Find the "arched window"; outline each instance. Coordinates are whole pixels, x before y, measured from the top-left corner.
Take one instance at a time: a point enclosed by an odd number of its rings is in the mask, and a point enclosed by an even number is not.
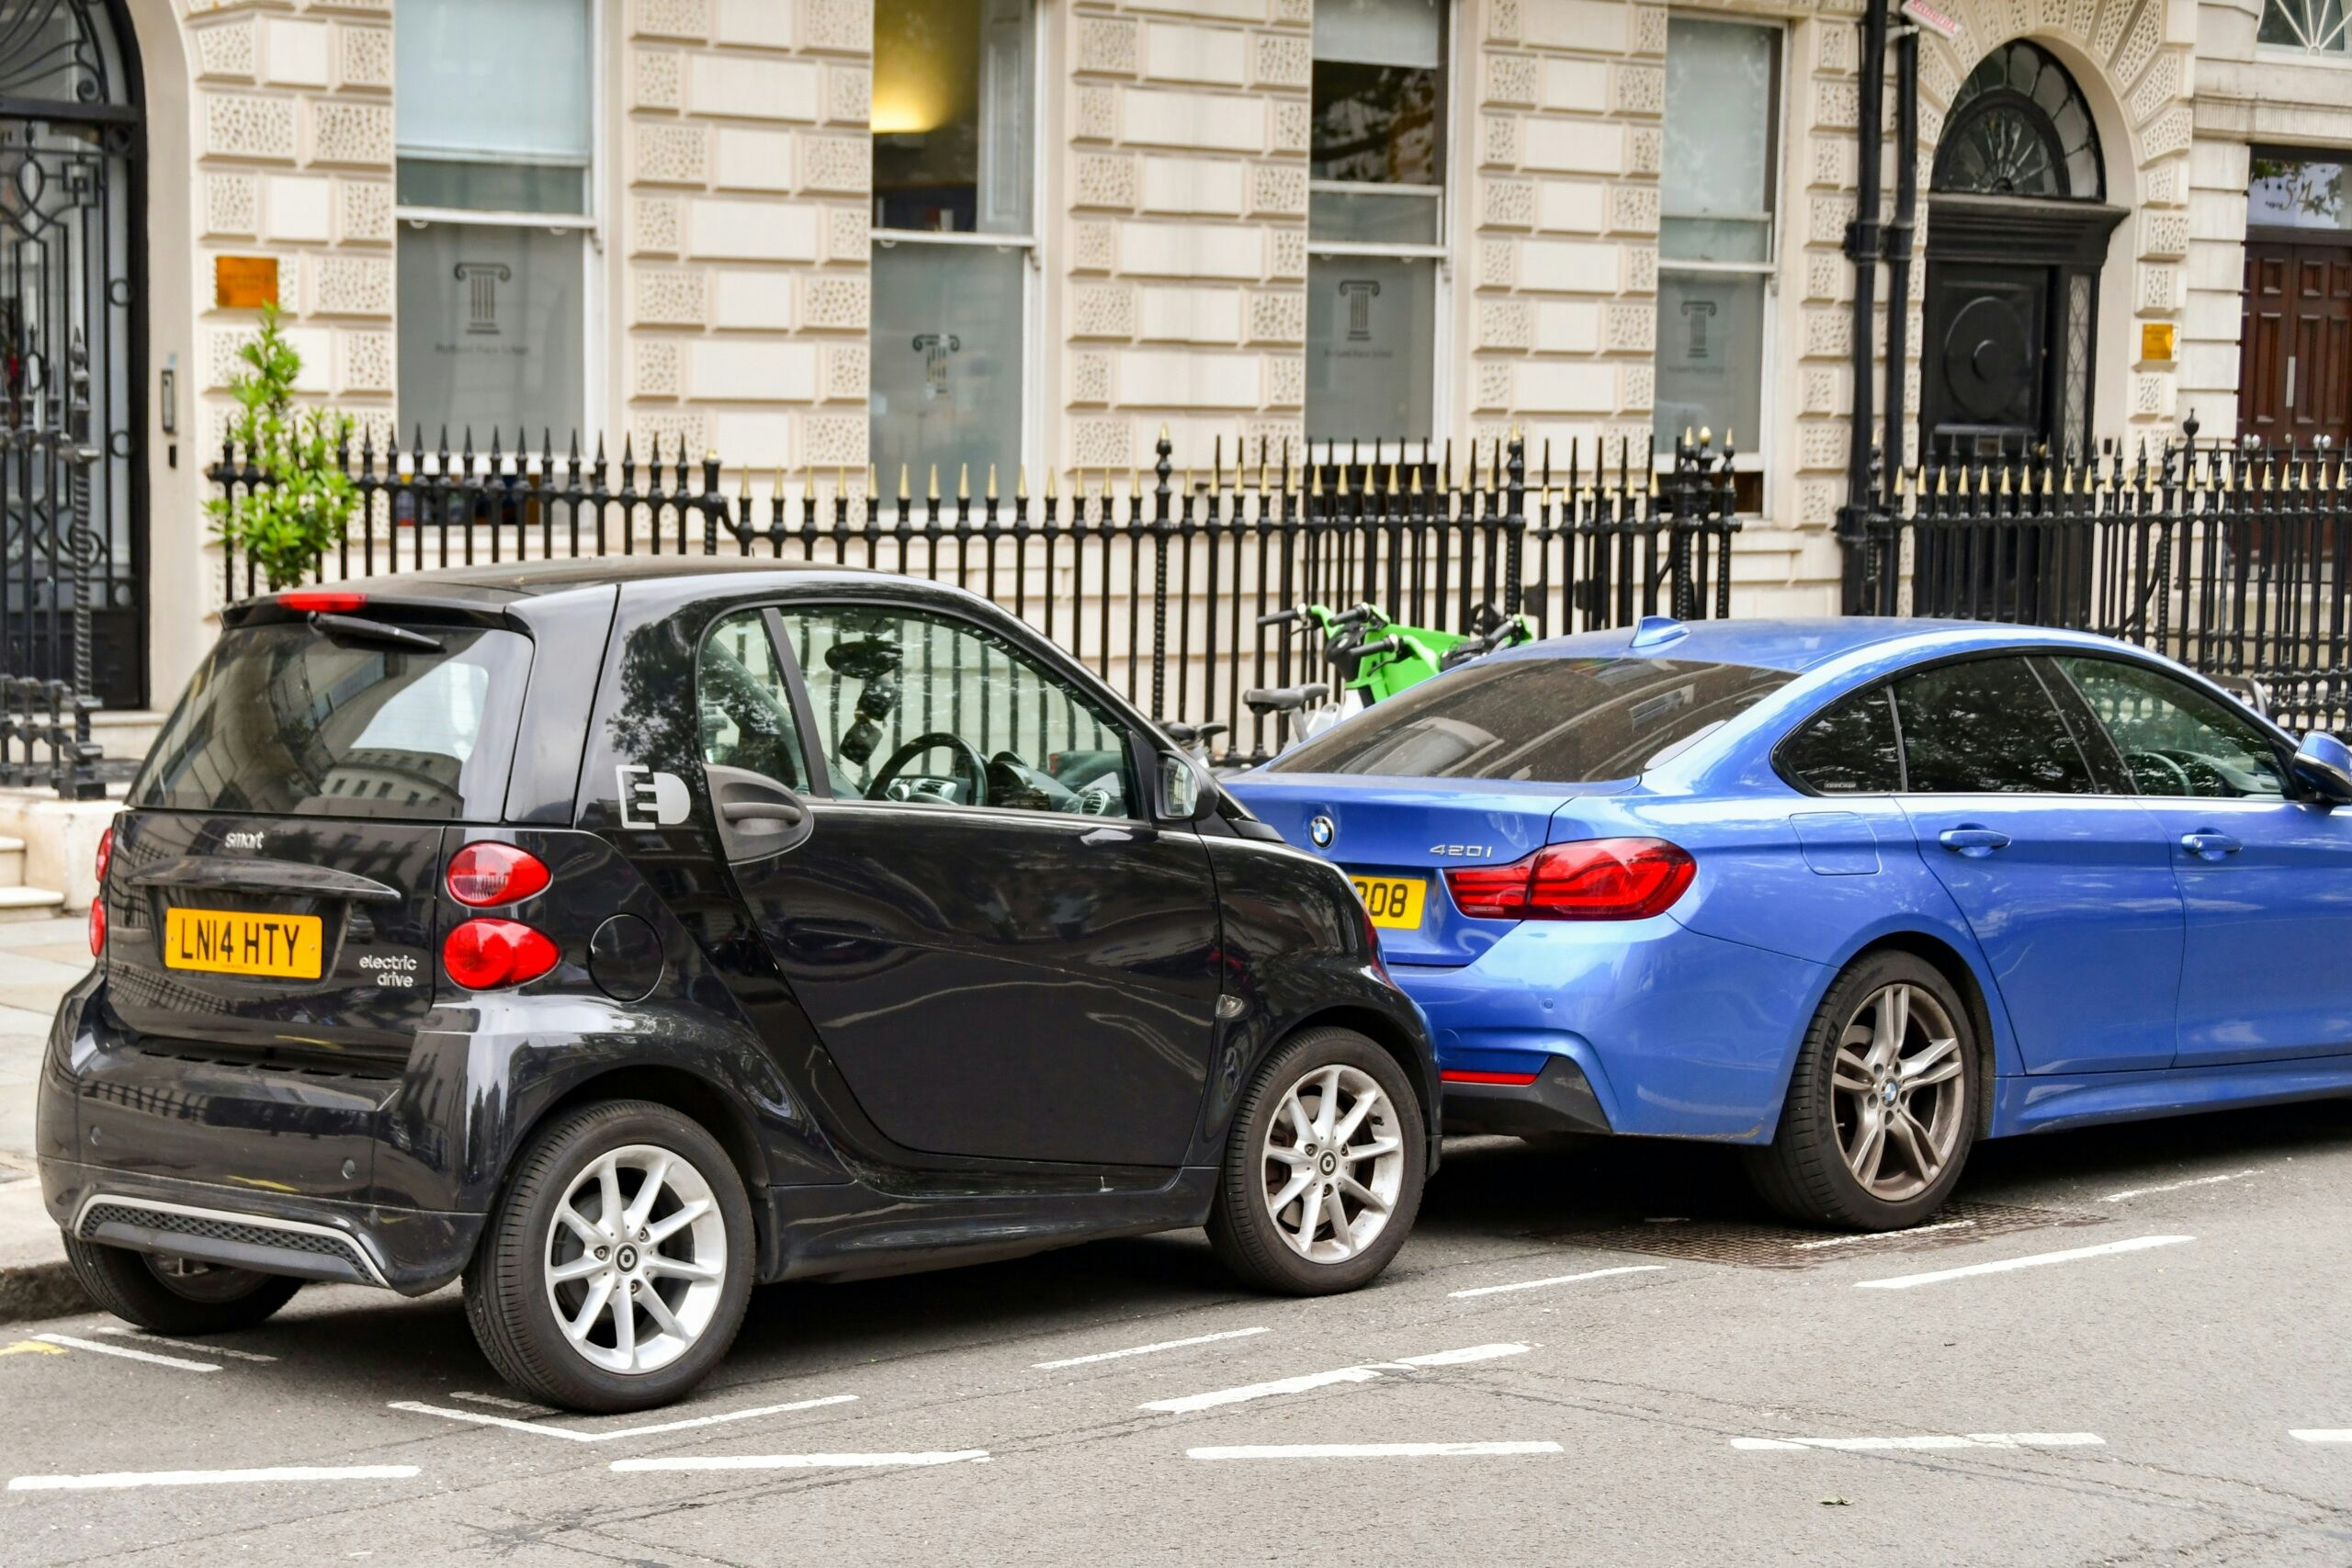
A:
[[[85,0],[0,0],[0,98],[90,106],[125,104],[127,85],[116,51],[112,27],[103,6]]]
[[[2076,83],[2062,65],[2037,44],[2018,39],[1992,51],[1962,84],[1950,107],[1932,175],[1935,191],[2063,199],[2098,200],[2104,196],[2102,164],[2096,128]]]

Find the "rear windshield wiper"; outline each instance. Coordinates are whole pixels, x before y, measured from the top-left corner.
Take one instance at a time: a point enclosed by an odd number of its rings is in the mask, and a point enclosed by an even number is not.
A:
[[[310,625],[323,635],[336,639],[371,641],[435,652],[441,651],[444,646],[440,640],[389,623],[352,615],[324,612],[313,612],[309,617]]]

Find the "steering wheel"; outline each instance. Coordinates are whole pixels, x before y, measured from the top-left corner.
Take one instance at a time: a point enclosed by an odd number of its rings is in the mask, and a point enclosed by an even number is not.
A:
[[[2139,778],[2150,770],[2167,776],[2179,786],[2177,793],[2183,796],[2195,796],[2199,793],[2187,769],[2177,760],[2164,752],[2153,750],[2137,750],[2127,754],[2127,767]]]
[[[887,799],[888,787],[908,763],[933,748],[944,747],[954,752],[956,779],[965,786],[967,798],[962,804],[984,806],[989,804],[987,761],[974,744],[950,732],[937,731],[921,734],[895,750],[874,776],[865,794],[868,800]]]

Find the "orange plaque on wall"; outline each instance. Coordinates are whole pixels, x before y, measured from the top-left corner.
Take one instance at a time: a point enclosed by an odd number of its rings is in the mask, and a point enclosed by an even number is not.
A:
[[[215,306],[227,309],[256,309],[278,303],[278,259],[268,256],[221,255],[215,259]]]
[[[2145,321],[2141,324],[2142,340],[2141,358],[2143,362],[2170,363],[2176,358],[2177,328],[2174,322]]]

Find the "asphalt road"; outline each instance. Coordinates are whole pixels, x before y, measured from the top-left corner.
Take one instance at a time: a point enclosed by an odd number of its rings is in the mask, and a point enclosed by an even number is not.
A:
[[[2352,1555],[2352,1101],[1981,1146],[1946,1229],[1839,1243],[1761,1223],[1719,1150],[1627,1144],[1543,1150],[1499,1139],[1456,1145],[1400,1261],[1374,1290],[1328,1302],[1275,1301],[1235,1291],[1194,1232],[900,1280],[765,1289],[729,1362],[691,1403],[651,1416],[586,1419],[517,1409],[472,1348],[454,1293],[412,1303],[355,1289],[312,1289],[266,1328],[195,1348],[140,1338],[96,1316],[0,1332],[0,1560],[11,1563],[322,1562],[705,1563],[1380,1563],[2347,1564]],[[218,1472],[285,1467],[383,1472],[224,1480]],[[1305,1455],[1299,1446],[1398,1446],[1408,1451]],[[1928,1277],[2055,1254],[2030,1267]]]

